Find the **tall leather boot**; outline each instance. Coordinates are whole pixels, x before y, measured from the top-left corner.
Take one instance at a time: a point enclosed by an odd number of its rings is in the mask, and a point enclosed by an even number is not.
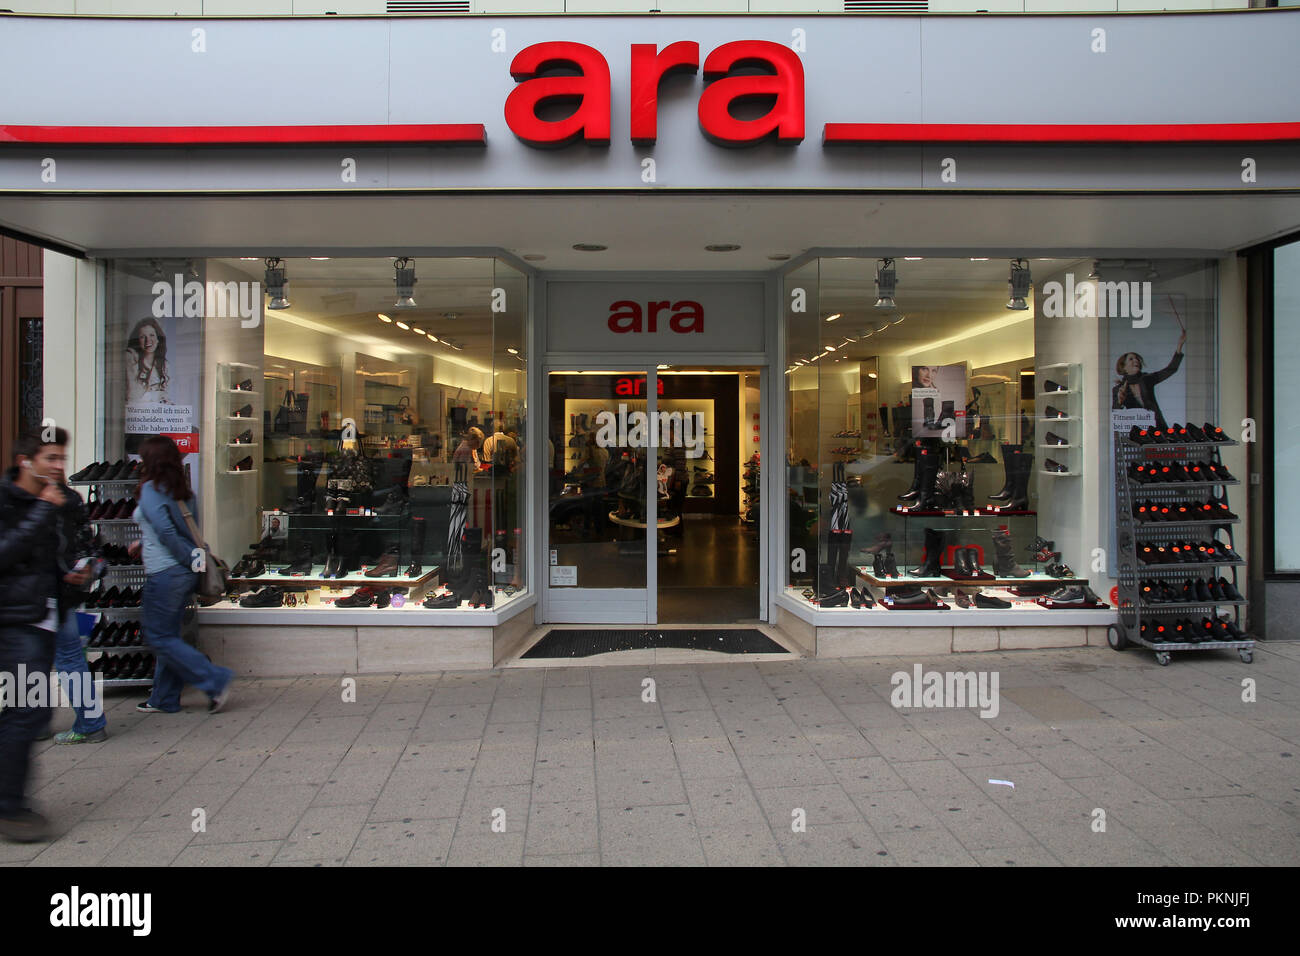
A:
[[[416,577],[422,573],[422,557],[424,552],[426,537],[426,519],[417,516],[412,523],[412,552],[411,563],[405,573],[407,577]]]
[[[463,544],[464,568],[456,581],[450,584],[458,600],[473,600],[477,596],[481,598],[481,584],[482,572],[486,570],[485,556],[483,552],[482,530],[477,528],[467,528],[464,533]],[[479,585],[480,593],[475,595],[474,590],[476,585]]]
[[[945,422],[950,421],[954,422],[954,428],[956,423],[955,414],[955,406],[954,402],[949,400],[941,403],[940,411],[936,426],[940,428],[945,427]]]
[[[837,562],[835,566],[835,578],[837,586],[841,588],[849,587],[852,583],[848,565],[848,561],[852,545],[852,530],[845,530],[838,533],[840,540]]]
[[[299,462],[297,474],[297,498],[295,504],[295,513],[302,514],[310,514],[314,511],[315,501],[315,488],[317,480],[319,466],[314,462]]]
[[[901,501],[910,501],[916,498],[920,490],[921,478],[921,465],[922,457],[919,453],[920,440],[914,443],[911,449],[914,453],[913,459],[914,469],[913,476],[911,485],[907,491],[897,496],[897,499]]]
[[[891,437],[889,418],[889,410],[887,405],[881,405],[879,408],[879,415],[883,437]]]
[[[935,510],[938,506],[938,500],[936,492],[936,482],[941,463],[939,454],[931,448],[920,448],[918,452],[918,461],[921,472],[920,488],[913,508],[909,509],[919,511]]]
[[[941,577],[941,566],[943,536],[941,531],[927,527],[924,531],[925,541],[925,551],[922,564],[909,573],[914,577]]]
[[[1002,462],[1004,466],[1004,486],[996,493],[988,496],[990,500],[1003,501],[1009,498],[1015,487],[1012,456],[1019,453],[1016,445],[1003,443],[999,446],[1002,453]]]
[[[1014,456],[1013,464],[1014,468],[1013,476],[1014,480],[1014,485],[1010,496],[1002,507],[1008,510],[1028,510],[1029,504],[1028,489],[1033,467],[1034,456],[1018,451]]]
[[[1015,560],[1012,541],[1008,529],[997,529],[992,532],[992,538],[994,546],[993,572],[996,577],[1003,578],[1013,577],[1017,578],[1028,577],[1031,572],[1018,565]]]
[[[930,397],[923,398],[923,420],[922,427],[928,430],[936,429],[939,427],[934,415],[935,406],[934,399]]]

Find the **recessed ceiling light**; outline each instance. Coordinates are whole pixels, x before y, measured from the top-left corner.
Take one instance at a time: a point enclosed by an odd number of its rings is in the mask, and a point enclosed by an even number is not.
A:
[[[405,323],[401,321],[398,321],[394,324],[399,328],[403,330],[409,330],[410,326]]]
[[[393,320],[388,315],[381,313],[376,313],[379,320],[386,323],[392,323]]]
[[[988,257],[970,257],[970,261],[988,261]]]
[[[526,254],[521,257],[526,261],[541,261],[546,259],[546,256],[541,254]]]
[[[903,257],[905,261],[923,261],[923,257]]]
[[[587,252],[598,252],[605,251],[609,248],[605,245],[592,243],[577,243],[572,246],[573,250]]]
[[[329,261],[331,257],[309,257],[313,261]]]
[[[435,343],[439,341],[437,337],[431,333],[426,333],[426,337],[431,341]]]
[[[787,261],[792,257],[788,254],[773,254],[766,257],[772,261]]]
[[[836,350],[836,347],[832,345],[828,345],[824,348],[826,352],[832,352]]]
[[[519,355],[518,350],[512,347],[508,347],[507,352],[512,355]]]
[[[666,370],[670,368],[670,365],[664,364],[657,365],[657,370]]]
[[[412,331],[418,334],[422,335],[426,334],[424,330],[418,327],[412,327]]]
[[[258,261],[260,257],[240,257],[240,261]]]
[[[730,243],[719,243],[717,244],[710,244],[705,247],[706,251],[715,252],[727,252],[738,251],[742,246]]]
[[[878,374],[873,371],[867,373],[868,377],[873,380],[878,378]]]
[[[840,318],[843,315],[840,313],[834,313],[825,319],[826,322],[832,322]]]

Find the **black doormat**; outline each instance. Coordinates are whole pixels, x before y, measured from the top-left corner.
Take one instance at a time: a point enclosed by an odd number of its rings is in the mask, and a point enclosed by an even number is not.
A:
[[[619,651],[665,648],[714,651],[727,654],[790,653],[786,649],[756,629],[574,630],[550,630],[522,658],[566,658],[585,657]]]

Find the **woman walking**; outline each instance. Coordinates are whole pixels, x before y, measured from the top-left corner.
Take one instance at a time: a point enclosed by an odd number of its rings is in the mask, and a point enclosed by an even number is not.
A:
[[[178,712],[183,686],[190,683],[211,697],[210,712],[217,713],[227,705],[233,681],[233,670],[215,665],[181,637],[182,614],[197,583],[192,564],[196,543],[187,529],[186,516],[192,505],[192,495],[176,443],[164,436],[151,436],[141,444],[142,467],[135,518],[141,530],[141,549],[146,578],[141,605],[141,630],[157,661],[153,690],[148,700],[136,708],[143,713]]]

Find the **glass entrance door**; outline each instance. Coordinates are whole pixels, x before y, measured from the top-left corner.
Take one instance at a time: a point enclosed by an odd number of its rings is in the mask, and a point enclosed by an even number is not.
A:
[[[541,574],[544,620],[560,623],[655,623],[655,567],[647,558],[654,555],[659,532],[658,496],[649,493],[657,484],[649,479],[657,469],[657,433],[650,430],[657,411],[654,370],[646,368],[633,370],[549,371],[548,378],[547,424],[550,458],[547,479],[547,564]]]

